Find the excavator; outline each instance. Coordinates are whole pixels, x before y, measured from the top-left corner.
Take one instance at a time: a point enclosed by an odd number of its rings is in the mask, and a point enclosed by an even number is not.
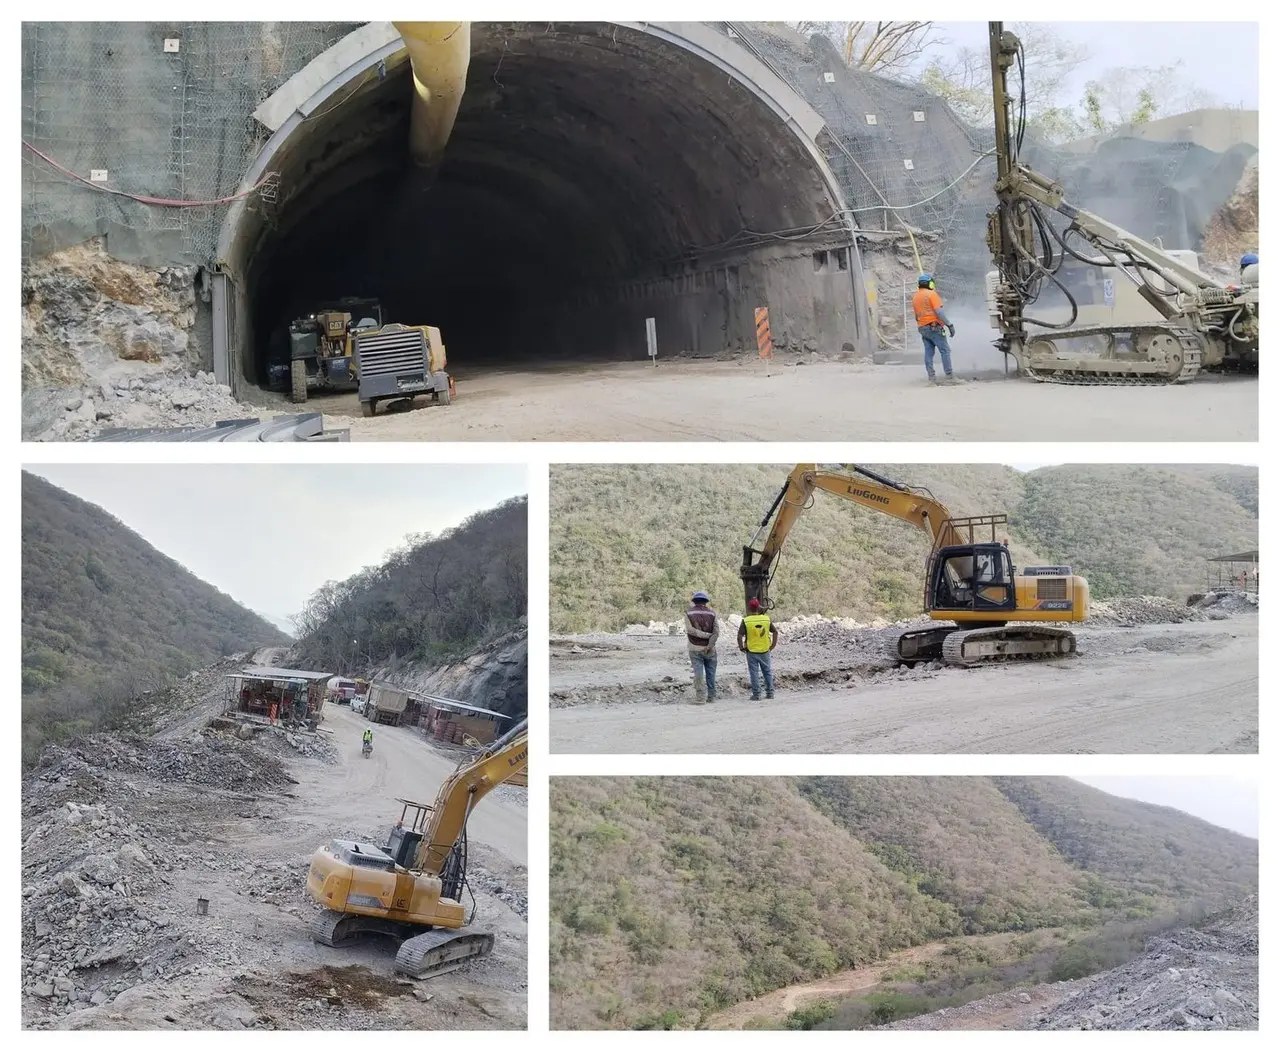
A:
[[[995,346],[1016,361],[1019,372],[1040,381],[1092,385],[1164,385],[1189,381],[1203,369],[1257,372],[1259,349],[1259,289],[1255,272],[1242,274],[1240,285],[1226,284],[1200,271],[1186,253],[1168,251],[1068,201],[1061,185],[1024,164],[1019,157],[1026,130],[1025,54],[1020,40],[1000,22],[988,23],[995,126],[997,210],[988,214],[987,243],[997,269],[987,276],[987,300],[992,326],[1001,332]],[[1064,265],[1099,269],[1111,281],[1128,281],[1154,312],[1148,321],[1119,324],[1080,324],[1080,305],[1064,277]],[[1067,320],[1029,317],[1024,312],[1048,286],[1057,287],[1070,307]],[[1017,70],[1018,90],[1010,93],[1010,70]],[[1046,209],[1070,221],[1055,225]]]
[[[1085,621],[1089,607],[1089,585],[1065,566],[1015,568],[1006,539],[997,539],[997,531],[1007,527],[1006,514],[957,518],[927,490],[892,480],[861,466],[796,465],[743,552],[740,574],[747,603],[758,598],[762,611],[771,608],[769,590],[782,548],[801,514],[810,507],[816,490],[913,524],[933,538],[925,572],[924,610],[930,619],[951,623],[911,629],[888,641],[887,656],[896,664],[911,665],[933,661],[971,667],[1006,661],[1060,658],[1076,652],[1076,636],[1058,624]]]
[[[493,951],[494,935],[466,928],[474,921],[475,903],[473,894],[469,913],[461,900],[467,890],[467,822],[475,806],[493,789],[527,771],[527,719],[521,721],[474,758],[465,759],[440,788],[433,806],[401,799],[402,812],[384,847],[337,838],[317,849],[311,861],[307,883],[308,893],[323,909],[312,924],[312,940],[328,946],[341,946],[369,933],[387,935],[401,940],[394,965],[398,972],[419,979],[444,974]]]

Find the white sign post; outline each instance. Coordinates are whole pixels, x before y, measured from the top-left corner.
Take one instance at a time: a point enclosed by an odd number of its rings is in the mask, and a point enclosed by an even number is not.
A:
[[[650,317],[645,319],[647,347],[647,352],[653,361],[654,366],[656,367],[657,361],[656,323],[654,318]]]

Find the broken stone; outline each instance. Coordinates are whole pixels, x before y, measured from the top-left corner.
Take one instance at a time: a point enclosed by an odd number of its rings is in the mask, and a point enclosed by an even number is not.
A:
[[[1032,999],[1028,993],[1024,992],[1019,994],[1019,1001],[1024,1004],[1030,1004]]]
[[[48,998],[53,996],[54,992],[54,987],[52,983],[47,981],[35,984],[33,991],[34,995],[41,998]]]

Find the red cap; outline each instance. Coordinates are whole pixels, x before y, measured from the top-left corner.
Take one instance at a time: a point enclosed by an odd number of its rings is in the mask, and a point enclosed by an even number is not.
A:
[[[753,610],[760,608],[760,602],[757,598],[753,598],[748,602],[748,607]]]

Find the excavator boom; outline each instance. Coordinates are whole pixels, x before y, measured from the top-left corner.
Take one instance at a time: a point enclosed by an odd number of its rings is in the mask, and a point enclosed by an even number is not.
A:
[[[439,874],[463,831],[471,811],[490,791],[526,769],[528,760],[527,719],[522,721],[495,741],[482,753],[459,768],[440,788],[413,867],[417,871],[433,875]]]
[[[821,467],[811,464],[802,464],[795,467],[759,527],[751,545],[744,546],[741,575],[746,591],[746,600],[759,599],[763,610],[769,608],[768,584],[778,556],[798,518],[809,505],[815,491],[822,490],[841,498],[909,523],[929,534],[935,548],[960,541],[951,524],[952,516],[944,505],[927,492],[886,478],[862,466]],[[754,547],[772,520],[772,525],[762,546]]]

